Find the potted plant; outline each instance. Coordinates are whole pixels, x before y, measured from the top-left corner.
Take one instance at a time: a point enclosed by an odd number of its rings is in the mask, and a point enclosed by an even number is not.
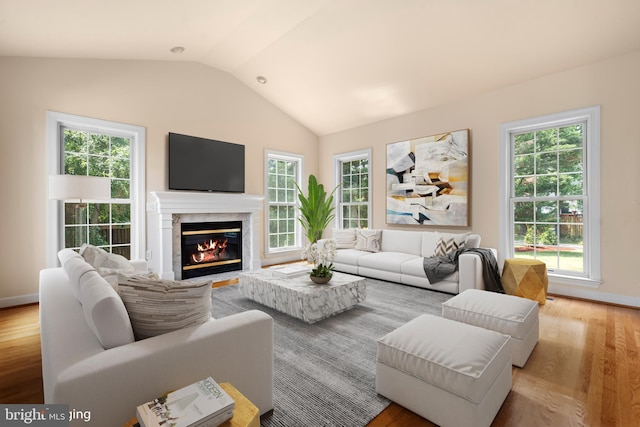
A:
[[[334,266],[332,262],[336,253],[336,243],[334,239],[327,239],[327,240],[320,242],[309,243],[302,252],[302,258],[305,258],[314,264],[314,268],[310,271],[310,279],[317,284],[324,284],[329,282],[333,275]]]
[[[324,230],[335,217],[333,202],[333,195],[338,187],[337,185],[329,195],[325,190],[323,184],[319,183],[314,175],[310,175],[308,181],[307,196],[305,196],[300,188],[296,183],[300,205],[299,207],[300,213],[299,220],[306,233],[306,235],[310,243],[314,243],[321,239]]]
[[[319,248],[318,243],[325,229],[335,217],[333,202],[333,195],[338,187],[337,185],[329,195],[325,190],[323,184],[319,183],[314,175],[310,175],[308,180],[307,197],[296,184],[298,192],[300,216],[298,218],[305,232],[309,242],[302,253],[302,257],[313,263],[314,267],[309,275],[315,283],[327,283],[332,277],[333,266],[332,261],[335,256],[335,242],[332,238]]]

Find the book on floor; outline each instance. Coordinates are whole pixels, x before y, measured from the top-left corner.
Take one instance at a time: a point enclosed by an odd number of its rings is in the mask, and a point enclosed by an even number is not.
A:
[[[153,400],[138,406],[136,412],[141,427],[214,427],[232,417],[235,402],[212,378],[209,377],[172,392],[168,393]]]

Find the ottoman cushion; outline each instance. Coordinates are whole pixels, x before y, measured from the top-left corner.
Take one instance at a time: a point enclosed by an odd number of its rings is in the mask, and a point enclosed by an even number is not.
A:
[[[378,340],[377,349],[377,362],[387,365],[456,395],[476,404],[480,403],[489,389],[506,365],[511,365],[511,355],[509,345],[509,337],[499,333],[435,316],[425,314],[420,316],[395,330]]]
[[[442,313],[445,318],[496,331],[510,336],[515,339],[511,342],[513,363],[518,366],[523,366],[538,339],[539,322],[537,302],[524,298],[475,289],[468,289],[442,304]]]

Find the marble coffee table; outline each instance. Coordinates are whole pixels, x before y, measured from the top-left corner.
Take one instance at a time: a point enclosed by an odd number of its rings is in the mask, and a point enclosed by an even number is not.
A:
[[[312,282],[307,274],[291,278],[283,278],[275,276],[268,268],[257,271],[239,274],[239,289],[242,295],[259,303],[309,323],[313,323],[349,309],[365,300],[366,294],[366,278],[335,272],[329,284],[317,285]]]

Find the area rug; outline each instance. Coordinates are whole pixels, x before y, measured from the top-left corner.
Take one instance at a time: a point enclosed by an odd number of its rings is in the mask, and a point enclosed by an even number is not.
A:
[[[261,421],[261,427],[336,426],[364,426],[389,405],[390,401],[375,392],[375,372],[376,340],[424,312],[441,316],[441,304],[453,296],[451,295],[367,278],[366,300],[352,309],[313,324],[306,323],[252,301],[241,296],[236,285],[212,289],[213,315],[217,318],[248,310],[257,309],[265,312],[274,317],[274,413]]]

